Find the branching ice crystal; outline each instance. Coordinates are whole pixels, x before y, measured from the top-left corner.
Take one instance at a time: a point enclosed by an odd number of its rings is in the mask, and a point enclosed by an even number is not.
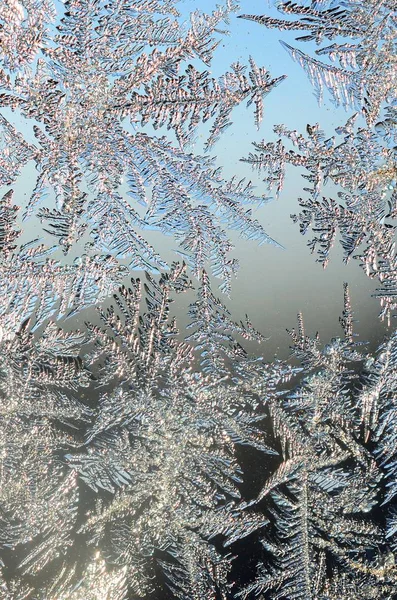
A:
[[[288,17],[298,17],[298,19],[276,19],[264,16],[241,15],[241,17],[252,20],[269,28],[276,28],[280,30],[307,31],[307,34],[297,38],[297,41],[314,42],[319,46],[324,40],[337,41],[316,51],[317,56],[328,58],[330,62],[338,62],[339,66],[320,61],[281,41],[283,46],[298,63],[303,67],[315,89],[318,100],[322,101],[324,87],[328,90],[334,103],[349,108],[362,109],[369,125],[373,125],[379,114],[383,103],[396,98],[397,78],[396,46],[397,42],[396,29],[397,5],[395,0],[350,0],[341,2],[334,0],[303,2],[295,3],[288,0],[277,2],[277,9]]]
[[[17,573],[17,577],[4,583],[5,597],[14,599],[31,598],[35,587],[30,584],[33,578],[49,570],[54,572],[54,563],[61,574],[60,580],[69,573],[67,556],[73,546],[78,517],[79,493],[76,476],[68,470],[60,458],[65,449],[75,442],[73,432],[77,425],[88,421],[91,412],[76,399],[82,389],[88,386],[91,377],[78,356],[81,344],[85,337],[79,332],[64,333],[53,323],[48,323],[40,338],[35,338],[30,323],[26,321],[21,328],[12,335],[10,331],[3,330],[3,338],[0,343],[2,356],[0,371],[1,485],[0,499],[1,509],[0,532],[0,545],[3,559]]]
[[[283,185],[286,165],[292,165],[304,168],[306,172],[302,174],[309,183],[309,187],[303,190],[309,194],[309,198],[298,198],[303,211],[293,218],[298,221],[303,235],[311,228],[314,235],[308,246],[319,254],[318,261],[327,266],[329,253],[339,233],[346,263],[351,257],[358,259],[369,277],[378,279],[381,285],[375,295],[381,299],[382,308],[381,317],[389,319],[396,306],[396,258],[394,241],[397,167],[395,149],[397,128],[396,123],[397,74],[396,61],[397,40],[396,27],[397,5],[394,0],[382,2],[351,0],[341,3],[328,1],[324,2],[299,3],[282,2],[277,5],[279,10],[289,16],[298,16],[299,20],[281,20],[263,16],[241,15],[266,26],[282,29],[309,31],[298,41],[314,41],[319,45],[325,39],[338,41],[317,51],[318,54],[340,62],[340,67],[321,62],[282,42],[289,52],[307,72],[321,101],[324,87],[328,89],[335,103],[345,107],[358,109],[366,119],[367,127],[355,125],[359,112],[351,116],[345,125],[336,129],[339,139],[335,136],[327,138],[318,124],[307,126],[307,137],[281,125],[274,128],[275,133],[289,140],[297,150],[289,150],[283,141],[254,143],[256,151],[246,159],[254,167],[268,172],[266,182],[280,194]],[[327,192],[327,181],[339,187],[338,200],[321,195]],[[340,35],[348,39],[345,43],[339,41]]]
[[[160,568],[174,598],[204,599],[240,597],[303,598],[336,599],[342,592],[354,597],[391,599],[397,578],[394,560],[396,530],[394,497],[395,493],[394,444],[396,412],[393,406],[395,372],[394,336],[371,359],[353,337],[353,318],[347,286],[342,321],[345,339],[335,338],[325,347],[305,333],[301,316],[297,332],[292,329],[293,350],[302,367],[294,369],[276,361],[267,365],[237,349],[233,338],[215,335],[227,325],[234,337],[245,329],[215,316],[227,314],[220,302],[207,304],[207,315],[219,347],[216,362],[203,373],[195,368],[191,358],[204,350],[199,338],[181,342],[169,310],[173,296],[190,288],[185,265],[176,265],[158,280],[149,276],[146,286],[134,279],[114,297],[114,306],[100,311],[101,325],[89,325],[85,337],[91,348],[85,369],[76,355],[76,345],[83,341],[80,332],[65,334],[50,323],[36,342],[27,324],[12,342],[6,339],[3,353],[11,363],[2,373],[5,418],[3,438],[3,476],[8,478],[1,497],[4,514],[0,530],[4,561],[8,564],[6,548],[16,548],[12,559],[18,561],[18,577],[6,578],[4,584],[16,598],[87,598],[105,598],[110,592],[115,600],[146,596],[154,588],[154,576]],[[262,529],[265,560],[256,580],[239,591],[228,578],[234,563],[226,548]],[[243,473],[236,455],[236,446],[250,446],[276,462],[256,499],[242,502]],[[95,375],[100,399],[94,411],[73,397],[90,381],[88,366]],[[375,517],[380,503],[388,503],[386,524]],[[24,388],[23,402],[13,403],[13,398]],[[237,368],[226,370],[236,351]],[[85,549],[76,563],[75,552],[83,543]],[[287,383],[301,371],[299,383]],[[80,423],[80,433],[73,432],[74,423]],[[146,311],[141,306],[142,294],[146,300]],[[268,415],[266,430],[260,425]],[[89,509],[83,498],[91,497]]]
[[[325,268],[329,261],[329,254],[338,235],[346,264],[351,258],[358,259],[367,276],[378,279],[381,286],[376,292],[382,303],[382,317],[389,318],[396,307],[397,281],[396,274],[395,227],[397,192],[395,187],[397,172],[395,148],[386,139],[396,128],[396,121],[389,119],[387,136],[382,122],[370,129],[356,126],[357,117],[355,113],[343,126],[336,128],[335,135],[328,139],[318,124],[307,126],[306,136],[281,125],[274,127],[274,132],[282,137],[276,142],[253,143],[256,151],[243,160],[259,170],[267,172],[266,182],[269,188],[275,187],[277,195],[281,193],[288,165],[303,169],[302,175],[309,184],[302,189],[306,197],[297,198],[302,209],[298,215],[291,215],[294,221],[299,223],[301,233],[306,234],[311,228],[313,236],[308,245],[311,251],[318,254],[317,260]],[[327,183],[338,187],[337,199],[323,195],[328,193]],[[393,114],[389,106],[389,115]]]
[[[190,64],[195,59],[209,66],[220,28],[234,6],[219,7],[210,15],[194,12],[189,26],[182,24],[174,3],[161,0],[149,2],[69,0],[56,22],[50,2],[7,2],[4,11],[4,30],[11,21],[13,34],[19,41],[8,46],[2,58],[0,106],[11,108],[34,133],[26,140],[4,116],[0,123],[2,143],[0,169],[0,184],[11,184],[23,165],[33,159],[38,173],[36,184],[25,211],[25,217],[37,214],[46,230],[66,253],[83,241],[90,251],[129,260],[131,268],[164,269],[166,264],[141,234],[141,230],[150,227],[174,236],[196,276],[208,261],[227,289],[236,264],[227,257],[232,246],[224,229],[237,229],[245,238],[274,243],[259,223],[251,218],[241,204],[258,202],[250,183],[224,180],[212,158],[189,154],[186,148],[200,122],[213,121],[206,147],[211,147],[224,129],[229,126],[232,109],[245,100],[255,105],[255,121],[259,125],[262,117],[263,97],[284,78],[272,79],[267,71],[250,60],[250,70],[238,63],[217,80]],[[149,122],[154,129],[172,129],[180,147],[141,130]],[[48,193],[55,197],[55,206],[39,208]],[[137,210],[139,204],[144,206],[144,212]],[[31,35],[36,43],[28,44]]]
[[[0,307],[0,340],[3,336],[14,335],[24,321],[34,313],[36,328],[48,318],[56,314],[70,316],[76,312],[108,297],[117,282],[121,283],[128,270],[110,256],[84,254],[74,260],[72,265],[61,265],[59,261],[50,258],[55,248],[47,248],[38,238],[21,245],[19,238],[21,232],[17,228],[16,223],[18,207],[13,204],[13,191],[9,190],[0,200],[0,287],[2,301]]]
[[[304,332],[301,316],[299,330],[291,332],[295,352],[304,366],[305,376],[299,386],[270,404],[275,437],[280,439],[284,461],[268,479],[256,500],[248,506],[261,505],[271,524],[263,541],[266,560],[259,564],[257,579],[237,595],[242,598],[260,597],[273,598],[336,600],[344,595],[350,599],[393,598],[397,578],[394,551],[389,545],[396,533],[395,511],[392,507],[386,529],[367,516],[373,515],[379,502],[388,503],[394,494],[387,490],[394,483],[394,469],[389,451],[391,430],[395,431],[395,413],[382,392],[382,384],[392,393],[395,369],[387,370],[389,381],[384,383],[382,364],[393,345],[393,339],[381,348],[375,360],[368,358],[361,378],[352,367],[352,362],[366,358],[350,338],[351,326],[345,326],[346,340],[336,339],[321,349],[318,338],[310,339]],[[349,322],[349,302],[346,294],[343,323]],[[388,473],[389,483],[382,485],[382,471]],[[381,442],[380,446],[368,443],[371,436]],[[387,432],[382,431],[386,420]]]
[[[261,122],[263,97],[279,83],[251,59],[249,68],[236,63],[218,79],[198,65],[209,65],[224,23],[236,7],[231,2],[208,15],[196,10],[184,26],[172,0],[68,0],[62,7],[45,0],[5,0],[0,7],[0,103],[5,113],[0,118],[0,278],[0,592],[6,600],[116,600],[167,596],[184,600],[227,600],[234,598],[272,600],[393,600],[397,584],[396,430],[397,340],[392,332],[372,356],[356,338],[348,287],[344,286],[344,307],[340,320],[344,333],[323,347],[318,336],[308,336],[300,314],[297,329],[290,331],[293,361],[266,361],[245,351],[244,340],[265,342],[248,319],[239,324],[211,288],[212,275],[222,278],[226,291],[236,267],[226,229],[234,229],[250,240],[273,242],[244,205],[258,202],[250,182],[223,179],[213,157],[195,155],[188,149],[199,124],[210,120],[207,150],[230,123],[233,109],[242,102],[254,105],[255,122]],[[280,193],[288,164],[304,169],[308,186],[297,217],[303,234],[312,227],[310,247],[324,266],[339,231],[346,261],[357,256],[369,276],[378,278],[385,316],[396,307],[397,273],[394,239],[396,208],[395,0],[376,2],[315,0],[308,5],[281,1],[280,10],[298,20],[248,17],[270,27],[307,31],[306,41],[336,40],[318,54],[339,60],[340,68],[287,48],[306,70],[320,95],[325,86],[337,103],[360,110],[367,122],[354,115],[329,140],[318,125],[308,125],[305,136],[277,125],[278,141],[257,143],[247,162],[267,172],[267,184]],[[40,220],[54,247],[23,233],[11,186],[33,163],[39,173],[23,216]],[[174,237],[185,262],[168,265],[140,233],[150,226]],[[190,294],[189,325],[182,336],[170,309],[177,294]],[[95,305],[97,319],[88,314],[84,330],[68,329],[63,319]],[[262,541],[257,574],[248,568],[248,552]],[[325,196],[328,181],[338,188],[338,200]],[[129,273],[136,268],[147,271],[144,282]],[[249,488],[260,465],[260,486]]]
[[[120,383],[115,389],[102,395],[93,426],[88,432],[85,452],[68,456],[69,464],[94,491],[105,489],[113,495],[109,503],[101,500],[83,528],[94,544],[104,544],[109,562],[126,568],[128,584],[138,595],[144,595],[151,586],[150,575],[157,559],[176,598],[211,599],[218,590],[222,598],[228,598],[230,558],[207,543],[215,534],[242,537],[266,523],[260,515],[239,513],[235,504],[241,499],[237,484],[242,480],[234,449],[235,444],[250,445],[271,455],[275,451],[265,443],[263,434],[256,425],[264,416],[256,413],[257,400],[255,395],[237,385],[226,385],[222,379],[209,378],[189,369],[191,347],[175,338],[174,325],[168,320],[171,290],[182,291],[187,283],[183,268],[175,266],[169,275],[161,278],[158,284],[151,280],[146,290],[149,312],[140,316],[140,284],[135,282],[116,299],[118,310],[111,308],[101,315],[107,330],[95,329],[100,349],[107,358],[104,365],[105,381],[119,379]],[[117,342],[111,333],[117,332]]]

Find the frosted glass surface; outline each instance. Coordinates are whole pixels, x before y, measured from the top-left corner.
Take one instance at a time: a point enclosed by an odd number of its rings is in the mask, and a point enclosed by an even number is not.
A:
[[[395,328],[397,277],[395,234],[397,211],[397,137],[396,0],[213,1],[209,0],[4,0],[0,5],[0,468],[0,600],[232,600],[393,600],[397,584],[396,430],[397,340]]]

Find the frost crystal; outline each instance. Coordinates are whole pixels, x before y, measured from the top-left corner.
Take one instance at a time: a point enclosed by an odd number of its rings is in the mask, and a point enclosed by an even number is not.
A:
[[[395,428],[395,413],[382,390],[394,388],[395,373],[389,362],[385,368],[384,362],[393,345],[393,340],[380,349],[368,372],[365,364],[361,376],[352,367],[355,361],[363,361],[364,357],[358,350],[357,344],[349,339],[350,327],[345,328],[346,340],[336,339],[321,349],[318,338],[312,339],[305,335],[301,316],[298,332],[292,331],[293,349],[305,368],[305,377],[298,387],[269,404],[275,433],[282,446],[283,462],[268,479],[253,505],[260,506],[271,522],[263,542],[266,560],[259,564],[257,578],[237,595],[243,599],[264,593],[266,598],[276,598],[337,600],[344,593],[348,599],[393,598],[397,577],[394,554],[389,550],[388,542],[395,534],[394,508],[386,528],[382,528],[375,517],[380,492],[384,503],[390,502],[394,494],[387,491],[394,481],[394,468],[386,449],[391,447],[390,434]],[[343,322],[350,309],[346,292]],[[389,483],[381,485],[382,471],[388,473]],[[386,420],[388,432],[380,433]],[[384,372],[388,373],[387,384],[384,379]],[[368,443],[371,437],[377,443]],[[383,452],[383,462],[378,459]]]
[[[325,268],[329,261],[329,254],[338,235],[343,249],[344,261],[348,262],[351,258],[358,259],[367,276],[378,279],[381,285],[375,295],[380,298],[382,305],[382,316],[389,319],[396,306],[397,285],[395,244],[394,240],[397,196],[396,180],[397,174],[395,149],[386,146],[382,127],[368,129],[355,126],[357,115],[353,115],[344,126],[336,128],[336,135],[328,139],[318,125],[308,125],[306,135],[288,129],[281,125],[274,128],[275,133],[282,136],[277,142],[253,143],[256,151],[243,160],[257,169],[266,171],[268,175],[265,180],[269,188],[275,186],[278,195],[282,189],[288,165],[303,169],[302,175],[309,185],[302,190],[305,196],[298,199],[302,211],[297,215],[291,215],[294,221],[299,223],[301,233],[306,234],[311,228],[313,236],[308,245],[312,253],[317,252],[317,260]],[[328,183],[337,187],[337,199],[325,195],[328,191]],[[289,144],[285,144],[282,138],[286,139]]]
[[[299,17],[295,20],[277,19],[264,16],[241,15],[241,18],[250,19],[269,28],[276,28],[280,30],[307,31],[306,35],[298,37],[296,41],[313,42],[320,46],[324,40],[337,41],[316,51],[316,55],[328,58],[330,62],[338,62],[339,66],[320,61],[281,41],[283,46],[305,71],[315,89],[316,96],[322,101],[324,87],[328,90],[334,103],[345,107],[363,110],[369,125],[373,125],[379,114],[383,102],[393,100],[396,95],[397,86],[396,51],[397,38],[396,33],[396,17],[397,5],[395,0],[380,1],[376,0],[349,0],[341,3],[336,0],[311,1],[309,7],[304,2],[294,3],[289,0],[277,2],[277,9],[288,17]]]
[[[13,45],[6,44],[7,52],[2,58],[0,106],[7,109],[0,123],[1,139],[0,184],[11,184],[23,166],[33,159],[38,173],[35,187],[24,212],[25,217],[37,215],[46,231],[66,254],[82,243],[92,252],[112,255],[118,259],[128,259],[130,268],[163,269],[167,265],[142,235],[142,229],[153,228],[174,236],[195,274],[208,262],[227,288],[236,266],[228,257],[231,244],[224,229],[236,229],[245,237],[263,242],[275,243],[240,205],[258,202],[251,185],[242,181],[224,181],[212,158],[190,154],[186,148],[199,123],[211,120],[212,125],[206,145],[209,149],[229,124],[232,109],[245,100],[255,105],[255,122],[261,122],[264,96],[284,78],[273,78],[251,59],[249,69],[238,63],[217,80],[187,62],[196,59],[208,65],[218,42],[216,38],[222,21],[227,20],[231,7],[219,8],[209,15],[197,11],[191,15],[190,27],[183,24],[173,3],[162,1],[132,3],[128,1],[103,2],[70,0],[56,20],[49,2],[6,3],[3,20],[12,26]],[[148,123],[155,129],[171,129],[180,147],[141,130]],[[23,121],[28,140],[13,126],[14,114]],[[56,206],[40,206],[49,193]]]
[[[396,123],[397,71],[395,62],[397,38],[396,29],[396,4],[394,0],[390,2],[363,2],[354,0],[340,4],[334,1],[312,2],[310,6],[285,2],[278,3],[278,9],[289,16],[300,16],[299,20],[281,20],[263,16],[241,15],[268,27],[296,30],[308,30],[310,34],[296,39],[300,41],[315,41],[318,45],[325,39],[331,40],[340,36],[355,39],[355,44],[335,43],[316,52],[339,62],[341,67],[329,66],[283,43],[290,53],[306,70],[320,100],[325,86],[337,104],[342,104],[346,109],[354,107],[365,116],[367,127],[359,127],[356,122],[359,113],[353,114],[344,125],[336,129],[337,136],[327,137],[318,125],[307,125],[307,137],[281,125],[274,128],[275,133],[282,137],[276,142],[254,143],[256,152],[243,159],[255,168],[267,171],[266,181],[270,189],[275,185],[278,195],[283,187],[286,168],[289,164],[306,170],[302,175],[311,185],[303,189],[310,197],[298,199],[303,212],[292,218],[300,223],[300,231],[304,234],[311,228],[315,237],[308,243],[311,252],[318,252],[318,260],[325,268],[329,259],[329,253],[339,232],[346,262],[352,257],[358,259],[369,277],[378,279],[381,285],[376,294],[382,305],[381,317],[389,319],[397,304],[396,258],[394,241],[397,167],[395,147],[397,127]],[[325,196],[328,182],[338,186],[338,200]],[[286,138],[295,148],[290,150],[281,139]]]
[[[215,158],[194,154],[190,147],[199,124],[210,121],[206,153],[230,123],[234,108],[244,101],[253,106],[256,125],[262,120],[263,99],[284,77],[273,78],[251,58],[249,68],[237,63],[217,79],[201,66],[209,66],[224,25],[237,7],[231,2],[208,15],[196,10],[186,26],[173,0],[65,0],[4,0],[0,7],[0,181],[0,577],[0,596],[6,600],[128,600],[135,599],[226,600],[233,598],[271,600],[393,600],[397,584],[397,435],[397,336],[393,331],[372,356],[357,339],[347,283],[340,323],[344,333],[324,345],[306,333],[302,314],[291,331],[292,360],[267,362],[245,349],[245,341],[266,342],[250,321],[237,322],[223,300],[213,293],[213,276],[221,278],[226,292],[237,266],[226,230],[234,229],[249,240],[274,243],[246,206],[258,202],[251,183],[222,177]],[[308,74],[319,96],[326,87],[336,103],[359,110],[328,139],[319,125],[308,125],[304,135],[280,125],[274,128],[279,140],[258,142],[246,161],[266,173],[266,184],[280,194],[290,166],[301,168],[307,183],[296,219],[303,234],[312,229],[311,249],[325,267],[335,238],[340,237],[345,259],[358,258],[368,276],[378,278],[384,315],[389,317],[397,305],[397,272],[394,236],[396,209],[395,1],[314,0],[309,4],[278,3],[286,18],[245,17],[271,27],[309,32],[301,41],[336,40],[317,52],[341,65],[329,65],[286,46]],[[173,236],[184,262],[168,265],[141,233],[149,227]],[[28,202],[19,210],[12,190],[34,165],[37,173]],[[172,302],[182,296],[186,301],[189,324],[180,333]],[[41,230],[43,240],[22,229],[21,215]],[[331,183],[339,200],[327,194]],[[139,280],[132,270],[147,271]]]

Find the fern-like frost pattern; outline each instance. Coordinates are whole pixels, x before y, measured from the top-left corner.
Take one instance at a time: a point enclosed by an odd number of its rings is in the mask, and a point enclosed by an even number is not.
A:
[[[250,211],[266,197],[257,196],[252,183],[236,177],[225,180],[213,154],[218,139],[232,123],[234,109],[245,103],[259,128],[265,96],[282,82],[250,58],[248,64],[234,63],[218,78],[210,73],[212,57],[238,7],[231,0],[207,14],[197,9],[186,22],[173,0],[4,0],[0,6],[0,345],[0,596],[6,600],[123,600],[137,599],[222,600],[393,600],[397,587],[397,404],[397,336],[393,329],[373,354],[357,337],[348,284],[343,285],[342,331],[325,345],[306,331],[302,313],[290,331],[291,359],[264,361],[258,348],[267,341],[250,320],[236,321],[221,292],[229,292],[239,262],[231,256],[230,230],[253,242],[277,244]],[[369,277],[378,279],[382,315],[391,322],[397,305],[396,228],[396,0],[277,2],[282,17],[239,15],[271,29],[304,32],[296,41],[317,43],[316,58],[283,41],[284,49],[304,68],[320,101],[328,96],[351,113],[329,137],[318,124],[308,125],[304,134],[277,124],[275,141],[257,141],[245,161],[264,174],[266,187],[280,197],[292,167],[301,170],[306,181],[295,220],[303,235],[311,231],[310,249],[324,268],[339,236],[345,263],[355,257]],[[179,258],[168,262],[144,235],[150,229],[173,237]],[[208,135],[202,154],[193,149],[199,125],[209,122]],[[180,332],[176,306],[181,298],[187,307],[187,328]],[[20,178],[31,184],[26,203],[20,191]],[[219,294],[213,291],[217,279],[222,281]]]

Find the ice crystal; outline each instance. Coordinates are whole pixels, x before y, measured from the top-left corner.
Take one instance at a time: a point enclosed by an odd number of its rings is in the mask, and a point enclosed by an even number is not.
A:
[[[232,321],[230,313],[221,301],[212,292],[209,278],[206,272],[202,270],[198,294],[198,298],[189,308],[190,322],[187,329],[196,329],[186,339],[194,343],[196,349],[201,351],[201,366],[204,373],[210,373],[214,376],[229,376],[233,370],[238,369],[239,362],[245,358],[245,351],[238,342],[237,338],[254,340],[260,342],[264,340],[263,336],[253,328],[247,317],[246,323],[237,323]]]
[[[191,347],[175,338],[174,326],[168,319],[171,290],[183,291],[187,283],[183,268],[175,266],[169,276],[161,278],[158,284],[151,280],[146,290],[149,312],[140,316],[140,284],[133,281],[130,290],[123,289],[117,299],[118,310],[111,308],[101,315],[107,330],[95,329],[99,346],[106,355],[106,380],[120,379],[120,384],[111,392],[102,394],[95,421],[87,436],[85,452],[68,456],[69,464],[94,491],[105,489],[113,495],[110,503],[100,502],[84,527],[94,544],[105,544],[107,556],[110,562],[126,568],[126,576],[130,586],[140,596],[151,587],[150,576],[156,558],[177,598],[211,599],[217,590],[227,599],[227,574],[230,567],[230,557],[221,555],[207,540],[217,534],[241,537],[267,523],[258,515],[245,515],[232,508],[241,496],[236,484],[242,480],[234,449],[235,444],[248,444],[264,452],[274,453],[255,424],[264,417],[255,413],[257,402],[255,395],[241,388],[189,371]],[[110,332],[118,332],[116,344]]]
[[[26,140],[12,124],[13,115],[1,118],[1,145],[0,184],[11,184],[24,164],[33,160],[38,173],[36,184],[25,210],[25,217],[36,214],[42,222],[45,231],[56,239],[57,245],[66,253],[84,241],[89,251],[128,260],[131,268],[162,269],[167,265],[142,235],[142,229],[153,228],[174,236],[196,275],[208,261],[227,287],[236,266],[228,257],[231,244],[224,229],[236,229],[245,237],[263,242],[275,243],[241,205],[258,201],[249,182],[224,181],[212,158],[190,154],[186,148],[200,122],[212,121],[206,148],[211,147],[224,129],[231,124],[230,118],[233,108],[245,100],[255,105],[255,120],[258,125],[262,117],[264,96],[284,78],[272,79],[267,71],[250,60],[250,69],[238,63],[217,80],[188,62],[194,59],[208,66],[217,45],[220,25],[228,18],[232,5],[217,9],[210,15],[194,12],[189,26],[183,24],[173,3],[160,0],[133,3],[125,1],[103,2],[69,0],[53,24],[55,16],[50,2],[7,2],[0,17],[5,23],[3,28],[19,41],[8,45],[8,37],[1,39],[7,50],[2,59],[0,106],[10,108],[23,120],[25,131],[34,128]],[[179,145],[141,130],[148,123],[155,129],[171,129]],[[49,192],[56,205],[39,207]]]
[[[234,229],[246,238],[274,243],[244,205],[258,202],[251,184],[234,178],[225,182],[213,157],[194,154],[190,146],[199,124],[210,120],[206,149],[211,149],[241,101],[254,106],[254,122],[261,123],[264,96],[279,83],[251,59],[249,68],[237,63],[217,79],[201,66],[210,64],[224,25],[236,7],[230,2],[207,15],[197,10],[185,25],[171,0],[67,0],[62,6],[46,0],[5,0],[0,7],[0,107],[0,183],[3,187],[0,206],[0,595],[7,600],[126,600],[153,596],[195,600],[243,598],[306,600],[393,600],[397,583],[396,430],[397,338],[392,331],[373,355],[357,339],[347,283],[340,321],[344,334],[324,345],[306,333],[302,314],[291,331],[292,360],[267,362],[244,349],[245,340],[266,343],[249,319],[239,323],[212,289],[212,276],[221,277],[226,291],[236,267],[226,229]],[[303,234],[311,227],[314,235],[309,245],[325,267],[338,232],[346,261],[356,256],[370,277],[378,277],[385,316],[396,307],[397,273],[394,241],[396,197],[395,12],[395,0],[376,2],[315,0],[308,6],[282,2],[278,8],[296,20],[248,17],[269,27],[308,31],[305,41],[337,40],[318,54],[339,59],[340,68],[287,48],[306,70],[320,95],[325,86],[336,102],[362,111],[367,123],[354,115],[328,140],[319,125],[308,125],[305,135],[277,125],[278,141],[257,143],[247,162],[267,172],[266,183],[280,194],[289,164],[303,169],[308,186],[297,217]],[[141,233],[150,226],[174,237],[184,262],[168,265]],[[29,201],[20,210],[11,187],[33,163],[38,173]],[[187,297],[189,325],[180,333],[172,303],[183,294]],[[43,241],[22,231],[21,215],[42,223]],[[83,329],[71,326],[71,317],[92,306]],[[249,567],[251,547],[261,556],[256,575]],[[328,181],[338,189],[338,201],[326,196]],[[134,268],[146,271],[141,280],[131,273]]]
[[[120,284],[127,270],[110,256],[105,256],[84,254],[73,261],[72,265],[62,265],[59,260],[51,259],[54,248],[48,248],[37,239],[24,243],[20,242],[20,231],[16,225],[18,207],[13,204],[13,191],[9,190],[0,200],[0,288],[1,292],[0,317],[0,339],[6,336],[13,336],[27,318],[35,314],[35,328],[51,316],[71,315],[76,312],[108,297],[116,284]]]
[[[394,237],[396,212],[395,207],[397,199],[395,183],[397,174],[395,150],[385,142],[384,129],[381,122],[374,128],[356,127],[357,113],[344,124],[335,130],[336,135],[328,138],[318,124],[308,125],[306,135],[301,134],[282,125],[274,127],[275,134],[281,136],[278,141],[254,143],[255,151],[243,160],[258,170],[268,172],[265,181],[269,188],[275,187],[277,195],[281,193],[288,165],[303,169],[302,175],[309,185],[302,190],[306,196],[298,198],[301,211],[298,215],[291,215],[294,221],[299,223],[301,233],[306,234],[311,228],[313,236],[308,245],[312,253],[317,253],[317,260],[325,268],[329,261],[331,250],[338,236],[343,250],[343,260],[347,263],[351,258],[358,259],[367,276],[378,279],[381,286],[376,292],[382,304],[381,316],[389,319],[396,306],[396,258]],[[329,193],[328,183],[337,187],[337,199],[325,194]]]
[[[241,15],[241,17],[252,20],[269,28],[307,32],[307,34],[297,38],[297,41],[314,42],[319,46],[324,40],[337,41],[316,51],[317,56],[326,57],[332,62],[338,62],[340,66],[336,66],[312,57],[282,41],[282,45],[306,72],[313,86],[320,103],[323,98],[323,89],[327,89],[336,105],[363,110],[369,125],[374,124],[379,114],[383,102],[395,98],[397,89],[396,66],[396,17],[397,5],[395,0],[388,0],[380,2],[376,0],[349,0],[345,2],[330,0],[323,2],[312,1],[309,6],[305,2],[295,3],[289,0],[276,3],[278,10],[288,17],[298,17],[298,19],[276,19],[266,16]]]
[[[63,333],[51,322],[37,340],[27,323],[14,339],[3,341],[3,353],[10,365],[2,371],[4,405],[3,470],[1,541],[3,560],[9,565],[8,547],[18,562],[18,577],[6,577],[4,584],[16,598],[101,598],[112,592],[114,600],[145,596],[155,589],[153,576],[160,571],[173,596],[196,600],[251,596],[336,599],[343,590],[352,599],[360,588],[363,598],[391,598],[396,584],[393,549],[396,539],[394,445],[396,411],[393,404],[395,377],[395,335],[371,358],[352,334],[353,318],[347,286],[341,323],[346,335],[322,347],[319,338],[306,335],[301,316],[298,329],[290,332],[300,369],[274,361],[268,365],[236,348],[234,335],[244,334],[245,328],[219,317],[227,314],[219,301],[207,303],[207,317],[219,349],[212,348],[216,361],[203,372],[191,359],[204,351],[200,338],[181,341],[169,311],[173,296],[191,289],[185,266],[176,264],[158,280],[150,276],[144,287],[137,279],[114,296],[114,305],[100,311],[101,325],[88,325],[87,333]],[[255,580],[239,591],[229,577],[234,563],[226,548],[262,529],[265,560]],[[256,499],[242,501],[243,474],[235,447],[251,447],[274,462]],[[74,397],[87,384],[98,386],[98,403],[93,411]],[[88,341],[90,346],[85,367],[77,356],[77,348]],[[388,504],[386,525],[375,517],[381,503]],[[75,550],[83,544],[85,549],[76,563]],[[233,336],[216,335],[227,326]],[[235,352],[237,366],[228,368]],[[80,433],[73,432],[75,423],[80,423]],[[299,382],[287,383],[299,373]],[[88,492],[90,507],[83,501]]]
[[[367,359],[361,377],[351,366],[352,362],[365,359],[352,339],[336,339],[322,349],[317,336],[314,340],[305,334],[301,317],[298,332],[292,331],[294,350],[305,367],[305,376],[299,386],[270,405],[275,436],[280,439],[284,460],[268,479],[256,500],[248,506],[262,505],[264,514],[270,517],[272,525],[263,541],[266,560],[259,564],[257,578],[238,594],[242,599],[265,593],[265,598],[306,598],[337,599],[345,592],[347,598],[393,598],[397,576],[394,555],[387,543],[395,534],[395,514],[393,508],[386,529],[367,517],[376,511],[381,493],[383,503],[389,502],[393,495],[394,468],[390,450],[392,444],[390,438],[395,427],[395,413],[382,389],[392,390],[394,386],[394,370],[384,366],[385,355],[392,357],[393,339],[379,349],[376,360]],[[382,485],[382,471],[388,473],[389,483]],[[346,298],[343,323],[349,310],[349,303]],[[380,446],[368,445],[370,435]],[[352,330],[349,325],[345,331],[348,335]]]
[[[2,514],[0,526],[0,544],[3,556],[12,553],[10,565],[20,576],[13,581],[8,581],[4,589],[8,591],[10,598],[30,598],[33,588],[28,581],[60,561],[66,573],[67,555],[74,543],[74,534],[78,517],[79,493],[76,476],[67,469],[60,459],[60,452],[74,443],[73,429],[80,423],[87,421],[90,413],[77,399],[78,393],[89,384],[90,376],[83,366],[78,354],[84,336],[78,332],[64,333],[53,323],[48,323],[40,338],[35,338],[30,323],[26,321],[18,332],[4,336],[1,342],[2,360],[0,371],[1,437],[1,490],[0,499]]]
[[[270,189],[273,185],[279,195],[283,186],[287,164],[306,169],[302,174],[311,187],[303,188],[310,198],[298,198],[303,211],[293,219],[300,222],[300,230],[304,234],[311,228],[314,235],[308,245],[312,252],[318,252],[318,260],[324,267],[328,264],[330,250],[339,233],[346,263],[351,257],[358,259],[369,277],[378,279],[381,285],[376,294],[382,305],[381,317],[389,319],[396,306],[396,260],[394,239],[396,194],[395,185],[397,172],[395,151],[396,133],[396,16],[396,2],[364,2],[353,0],[347,2],[312,2],[310,6],[288,2],[279,2],[278,9],[289,16],[298,16],[300,20],[281,20],[263,16],[242,16],[266,26],[295,30],[307,30],[309,34],[297,39],[322,43],[323,39],[347,38],[347,42],[332,44],[316,52],[340,62],[341,68],[323,63],[282,42],[291,55],[304,67],[321,100],[324,86],[329,90],[334,101],[347,109],[356,108],[366,117],[367,127],[359,127],[356,123],[359,113],[352,115],[345,125],[335,128],[338,136],[326,137],[319,125],[307,125],[307,136],[280,125],[273,129],[281,137],[277,142],[254,143],[256,151],[246,159],[253,167],[267,171],[266,181]],[[326,196],[328,181],[338,187],[338,200]],[[286,138],[296,149],[290,150],[281,138]]]

